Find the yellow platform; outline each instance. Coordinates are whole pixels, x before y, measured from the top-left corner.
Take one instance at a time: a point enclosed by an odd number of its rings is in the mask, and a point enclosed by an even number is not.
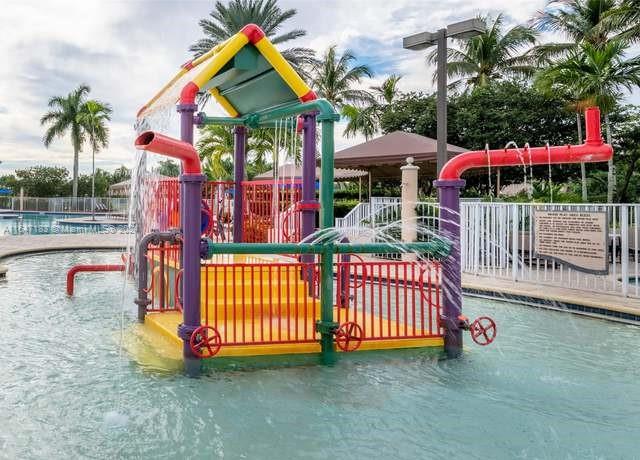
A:
[[[320,353],[320,344],[316,341],[309,343],[277,343],[222,346],[217,356],[251,356],[283,354]],[[159,333],[175,345],[177,352],[181,353],[182,347],[182,341],[177,335],[177,329],[182,320],[182,315],[177,312],[167,312],[163,313],[151,313],[146,316],[145,327],[153,334]],[[428,337],[424,338],[398,339],[396,338],[369,340],[364,340],[358,350],[366,350],[425,347],[443,347],[443,337]],[[235,322],[237,337],[234,343],[242,342],[241,332],[243,327],[245,331],[256,330],[261,326],[259,322],[248,318]],[[309,340],[319,340],[319,336],[313,331],[313,323],[305,321],[301,318],[298,322],[298,333],[300,334],[306,324],[307,330],[307,336]],[[281,336],[279,340],[286,341],[295,336],[295,323],[291,322],[289,329],[283,328]],[[225,333],[232,341],[231,321],[228,321],[227,328],[222,325],[217,328],[225,343]],[[378,321],[366,314],[365,321],[369,324],[373,320],[375,336],[381,335],[377,325]],[[268,324],[261,332],[268,338]],[[395,323],[391,322],[391,329],[395,331]],[[273,317],[274,329],[278,319]],[[334,309],[334,314],[337,318],[337,309]],[[278,341],[278,336],[273,338]]]
[[[315,322],[321,318],[319,301],[308,295],[308,286],[300,277],[300,265],[285,266],[292,260],[279,257],[252,257],[236,256],[219,256],[201,269],[201,290],[202,324],[208,323],[216,328],[221,336],[223,345],[216,356],[227,357],[303,354],[320,353],[319,334],[315,332]],[[443,337],[397,338],[397,336],[412,335],[410,330],[404,331],[405,325],[386,319],[382,321],[375,314],[358,312],[358,322],[368,326],[366,337],[376,337],[371,340],[364,340],[358,350],[384,350],[402,348],[443,347]],[[146,342],[153,344],[159,337],[163,338],[163,353],[173,357],[182,355],[182,341],[177,334],[177,329],[182,320],[182,314],[176,311],[151,312],[146,315],[145,322],[138,332]],[[170,266],[168,275],[169,287],[173,285],[176,267]],[[173,292],[167,296],[167,304],[172,306]],[[338,308],[334,307],[334,318],[338,318]],[[171,351],[167,353],[166,344],[170,344]],[[344,321],[345,310],[340,314]]]

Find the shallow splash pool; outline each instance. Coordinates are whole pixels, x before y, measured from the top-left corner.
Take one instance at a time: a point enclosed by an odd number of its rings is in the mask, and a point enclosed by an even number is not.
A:
[[[466,299],[464,309],[469,318],[485,313],[495,318],[500,329],[495,343],[483,349],[470,342],[463,359],[446,361],[426,352],[382,356],[352,355],[332,367],[320,366],[215,372],[199,379],[141,366],[119,348],[121,314],[125,325],[134,325],[133,288],[128,284],[122,313],[123,280],[119,273],[80,275],[73,300],[64,295],[65,269],[76,263],[119,263],[118,253],[70,253],[27,256],[5,262],[9,267],[8,280],[0,283],[0,427],[0,457],[69,458],[181,458],[316,459],[515,458],[638,458],[636,441],[640,428],[640,331],[637,327],[510,304]]]
[[[101,216],[97,217],[98,221],[95,223],[81,223],[83,224],[63,222],[67,219],[72,218],[90,217],[90,214],[68,214],[28,212],[22,213],[0,213],[0,236],[64,234],[95,233],[114,233],[126,231],[126,222],[121,225],[103,224],[100,223]]]

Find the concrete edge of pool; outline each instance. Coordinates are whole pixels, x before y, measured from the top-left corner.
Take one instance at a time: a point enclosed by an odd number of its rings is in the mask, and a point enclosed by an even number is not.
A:
[[[463,280],[463,292],[469,296],[514,302],[535,307],[551,309],[603,319],[640,325],[640,300],[590,292],[585,297],[585,291],[563,289],[545,285],[544,291],[540,291],[540,286],[529,283],[513,283],[509,281],[491,279],[492,285],[487,287],[488,277],[481,280],[468,279]],[[27,254],[87,250],[123,250],[126,246],[127,234],[69,234],[67,235],[29,235],[0,237],[0,262],[7,258]]]
[[[0,262],[7,258],[21,255],[50,252],[78,251],[79,250],[124,250],[127,245],[127,234],[63,234],[61,235],[25,235],[0,237]]]
[[[636,325],[640,325],[640,299],[626,298],[617,296],[548,286],[536,285],[532,283],[511,283],[511,286],[489,286],[485,283],[462,282],[463,294],[473,297],[512,302],[539,308],[544,308],[607,320],[627,323]],[[544,286],[544,290],[539,289]]]

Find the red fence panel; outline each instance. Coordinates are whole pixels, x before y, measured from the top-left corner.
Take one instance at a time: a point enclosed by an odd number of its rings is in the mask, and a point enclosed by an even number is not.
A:
[[[315,330],[315,323],[320,317],[319,264],[280,259],[271,261],[259,258],[224,255],[201,265],[201,303],[203,324],[213,327],[220,333],[223,345],[234,346],[317,342],[319,337]],[[333,274],[334,289],[333,308],[333,320],[339,324],[354,322],[362,329],[362,340],[366,341],[442,337],[440,324],[441,302],[441,265],[435,261],[406,261],[366,260],[352,254],[349,259],[343,258],[334,263]],[[149,247],[149,284],[147,288],[151,302],[148,312],[181,311],[181,270],[179,245]]]
[[[283,181],[263,180],[263,181],[243,181],[243,242],[299,242],[301,233],[301,215],[297,205],[301,199],[301,180],[291,182]],[[209,181],[203,187],[203,201],[210,211],[212,222],[206,236],[218,243],[233,242],[233,226],[234,218],[233,199],[235,191],[233,182],[225,181]],[[179,183],[177,178],[161,180],[156,189],[153,202],[150,208],[152,226],[163,231],[172,228],[178,228],[180,224]],[[144,232],[151,231],[148,227]]]
[[[151,303],[147,308],[147,312],[177,311],[181,311],[180,293],[181,289],[180,284],[181,260],[180,253],[182,248],[178,245],[162,245],[149,247],[147,252],[148,268],[148,277],[149,283],[147,288],[147,292]]]
[[[213,222],[206,236],[218,243],[229,242],[233,242],[233,205],[234,183],[225,181],[210,181],[205,184],[203,188],[203,200],[209,208]]]
[[[355,322],[363,329],[363,340],[405,339],[433,337],[441,335],[439,324],[440,316],[440,263],[431,261],[425,262],[399,261],[374,261],[352,260],[348,262],[337,262],[336,267],[336,323]]]
[[[289,242],[300,242],[300,214],[296,207],[301,199],[301,180],[275,182],[271,179],[263,181],[243,181],[244,218],[243,223],[243,241],[255,243],[268,242],[272,243]]]
[[[314,269],[313,264],[291,263],[266,263],[209,263],[202,265],[204,271],[202,291],[204,323],[217,329],[221,336],[223,346],[244,345],[257,345],[316,342],[315,323],[320,316],[319,298],[309,295],[309,287],[302,279],[302,270]]]

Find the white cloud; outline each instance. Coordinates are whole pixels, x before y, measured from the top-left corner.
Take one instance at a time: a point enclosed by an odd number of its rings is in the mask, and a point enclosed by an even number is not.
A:
[[[32,164],[55,163],[71,168],[72,156],[68,139],[57,140],[48,150],[41,145],[42,129],[38,120],[45,111],[48,97],[66,93],[82,82],[90,83],[93,97],[110,102],[115,109],[110,148],[96,156],[98,167],[114,168],[120,164],[131,164],[133,135],[132,125],[137,111],[175,72],[179,65],[189,58],[188,46],[201,36],[198,20],[206,16],[214,3],[210,0],[181,1],[141,0],[82,1],[62,0],[5,0],[0,11],[3,39],[0,43],[0,155],[0,172]],[[430,0],[327,0],[321,1],[281,0],[282,6],[296,8],[299,14],[286,26],[305,29],[309,33],[295,44],[322,51],[336,43],[340,49],[350,48],[362,59],[381,71],[368,85],[380,82],[388,72],[402,73],[401,89],[432,91],[431,70],[425,66],[424,54],[402,50],[401,37],[426,29],[434,30],[448,23],[481,14],[504,12],[509,25],[525,21],[546,4],[545,0],[451,0],[446,2]],[[340,136],[344,127],[339,123],[336,128],[336,147],[341,148],[363,140],[359,138],[345,139]],[[81,155],[81,172],[90,169],[90,155],[86,152]],[[640,102],[639,91],[634,91],[629,100]]]

